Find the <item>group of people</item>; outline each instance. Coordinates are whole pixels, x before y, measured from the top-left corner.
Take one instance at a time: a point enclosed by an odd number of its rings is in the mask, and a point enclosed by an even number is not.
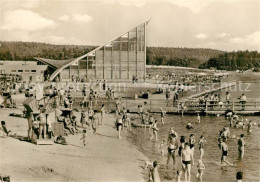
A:
[[[176,131],[171,126],[167,141],[163,139],[158,146],[161,152],[161,156],[165,156],[165,146],[167,146],[167,160],[166,164],[168,168],[171,158],[173,161],[173,166],[175,169],[176,159],[176,154],[180,155],[181,166],[182,164],[182,170],[177,170],[176,181],[180,182],[181,180],[182,171],[184,172],[185,180],[189,182],[191,178],[191,169],[194,164],[194,154],[195,146],[198,145],[198,149],[200,154],[199,156],[198,163],[197,167],[198,169],[196,177],[202,182],[203,171],[206,169],[203,161],[203,157],[205,153],[204,148],[206,141],[204,135],[201,135],[197,142],[194,134],[190,134],[190,135],[187,141],[185,136],[181,136],[178,143],[178,135]],[[221,152],[221,157],[220,161],[221,161],[220,165],[223,166],[227,165],[232,166],[234,165],[227,160],[228,152],[229,150],[227,142],[231,136],[229,128],[226,126],[220,131],[218,141],[218,145]],[[243,132],[238,139],[237,137],[238,158],[239,160],[243,160],[245,153],[245,148],[246,144],[244,140],[244,136]],[[150,173],[150,177],[151,181],[160,181],[159,175],[156,177],[160,163],[156,160],[151,168]],[[150,121],[154,122],[154,127],[157,128],[152,131],[155,132],[156,142],[158,134],[159,128],[156,124],[157,122],[152,115]],[[252,121],[249,121],[247,127],[247,131],[249,134],[252,132],[253,126]],[[238,179],[242,179],[243,174],[240,170],[238,173]],[[201,121],[199,113],[196,122],[198,125]],[[190,128],[186,127],[187,129],[191,129],[194,127]],[[232,138],[236,137],[234,134]],[[149,139],[153,139],[153,135],[152,137]]]

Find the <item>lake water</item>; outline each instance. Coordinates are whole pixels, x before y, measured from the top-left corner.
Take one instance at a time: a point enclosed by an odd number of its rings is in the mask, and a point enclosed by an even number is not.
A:
[[[245,133],[245,139],[246,145],[245,152],[245,156],[242,162],[237,160],[238,156],[237,139],[230,138],[227,142],[229,148],[229,152],[227,160],[235,164],[235,167],[220,167],[221,152],[218,146],[217,139],[219,135],[219,132],[224,126],[229,124],[228,120],[225,119],[224,116],[216,117],[218,116],[202,116],[200,125],[195,124],[196,118],[195,116],[186,116],[182,117],[178,115],[166,115],[166,124],[163,126],[159,126],[158,141],[167,140],[170,127],[174,127],[179,136],[185,136],[187,140],[190,134],[194,133],[197,141],[202,134],[204,135],[206,140],[205,147],[205,154],[203,159],[206,169],[203,177],[205,181],[211,182],[216,181],[231,181],[235,179],[236,172],[240,170],[244,172],[244,177],[248,182],[255,181],[259,181],[260,177],[259,171],[260,161],[259,156],[260,152],[259,139],[260,130],[257,125],[260,124],[259,117],[255,116],[247,116],[246,119],[252,119],[256,124],[254,127],[253,131],[250,135],[241,129],[230,128],[231,136],[235,134],[237,138],[241,133]],[[172,161],[168,170],[166,167],[166,157],[161,157],[157,142],[149,141],[150,136],[149,132],[143,128],[135,128],[132,134],[129,138],[138,148],[142,152],[152,161],[157,159],[161,164],[160,171],[161,179],[164,180],[175,178],[176,171],[172,171]],[[196,181],[197,164],[199,157],[198,144],[195,148],[194,159],[195,164],[192,169],[192,181]],[[192,130],[187,130],[185,127],[188,122],[192,123],[195,128]],[[176,162],[176,169],[181,169],[180,157],[177,157]],[[158,119],[160,116],[158,114],[154,116]],[[166,147],[165,145],[165,154],[167,154]]]
[[[159,125],[158,141],[165,140],[167,141],[168,134],[171,126],[179,135],[178,141],[181,135],[186,136],[186,142],[191,133],[195,134],[196,142],[194,155],[195,161],[194,159],[195,164],[192,168],[191,177],[191,181],[196,181],[197,165],[199,157],[198,142],[200,136],[204,135],[206,140],[205,147],[205,153],[203,160],[206,168],[203,177],[203,181],[210,182],[235,181],[236,177],[236,172],[240,170],[244,172],[244,179],[248,182],[259,182],[260,176],[260,157],[259,159],[260,149],[259,137],[260,131],[259,127],[260,121],[260,116],[245,116],[244,118],[255,121],[253,132],[249,135],[246,130],[230,128],[231,136],[234,135],[238,138],[241,133],[245,133],[245,140],[246,144],[244,160],[240,161],[238,159],[237,138],[230,138],[227,142],[229,149],[227,160],[234,164],[234,167],[220,166],[221,152],[219,148],[217,140],[220,131],[224,126],[229,125],[229,121],[223,116],[218,117],[216,116],[201,116],[201,124],[195,124],[196,116],[186,116],[182,117],[178,115],[165,115],[166,125]],[[160,150],[158,147],[158,143],[149,140],[150,136],[149,132],[143,128],[134,128],[131,135],[128,138],[132,143],[136,145],[138,149],[146,155],[151,161],[156,160],[160,162],[161,164],[159,171],[161,179],[167,181],[174,179],[176,175],[176,170],[181,170],[181,163],[180,158],[176,152],[176,167],[173,171],[172,162],[171,160],[169,169],[166,167],[167,151],[167,146],[165,146],[165,152],[166,156],[161,157]],[[229,90],[233,98],[239,97],[242,93],[246,94],[248,98],[260,98],[259,92],[260,88],[259,77],[260,79],[260,74],[251,73],[246,75],[236,74],[232,75],[229,79],[236,80],[240,80],[244,83],[241,84],[242,90]],[[189,121],[194,125],[194,130],[187,130],[186,125]],[[155,113],[155,118],[160,121],[160,115]],[[245,87],[248,87],[247,83],[250,83],[248,91],[245,91]],[[220,93],[224,96],[226,91],[225,90]],[[182,180],[184,180],[184,173],[182,176]]]

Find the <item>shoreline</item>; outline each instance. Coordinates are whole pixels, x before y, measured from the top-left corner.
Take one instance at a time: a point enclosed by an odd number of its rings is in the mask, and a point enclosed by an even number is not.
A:
[[[82,134],[70,135],[67,137],[68,145],[65,146],[57,144],[51,145],[37,145],[9,137],[4,138],[0,138],[1,148],[1,163],[0,167],[2,175],[9,175],[12,181],[86,181],[145,181],[142,167],[146,158],[137,148],[126,139],[126,131],[122,132],[123,139],[119,140],[117,137],[117,132],[114,126],[114,116],[111,114],[107,114],[105,125],[100,125],[97,131],[97,135],[93,135],[91,129],[87,128],[87,147],[84,149],[81,138]],[[6,110],[0,110],[1,118],[6,121],[7,128],[16,132],[13,132],[20,136],[27,136],[27,120],[23,118],[16,118],[8,116]]]

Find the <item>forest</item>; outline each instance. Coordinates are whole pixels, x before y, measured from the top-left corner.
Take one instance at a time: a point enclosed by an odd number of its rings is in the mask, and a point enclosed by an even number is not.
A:
[[[174,66],[191,67],[205,69],[213,69],[211,68],[226,70],[245,70],[254,68],[255,71],[259,71],[260,67],[260,54],[256,51],[248,51],[226,52],[218,50],[201,48],[183,48],[161,47],[147,47],[147,53],[146,51],[148,65],[165,65]],[[89,46],[67,45],[55,45],[43,43],[29,42],[10,42],[0,41],[0,60],[14,60],[31,61],[35,61],[34,57],[39,57],[52,59],[59,60],[64,60],[78,57],[94,49],[97,46]]]
[[[251,51],[246,50],[246,51],[229,52],[225,52],[225,53],[209,59],[210,60],[200,65],[199,68],[203,69],[208,68],[215,68],[221,70],[246,70],[251,69],[255,71],[260,71],[260,53],[259,53],[256,51]]]

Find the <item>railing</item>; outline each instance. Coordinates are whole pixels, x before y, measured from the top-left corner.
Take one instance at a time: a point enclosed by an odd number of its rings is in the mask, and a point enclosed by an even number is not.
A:
[[[223,102],[209,101],[202,103],[201,103],[198,101],[186,101],[183,105],[180,103],[178,103],[179,107],[178,112],[181,112],[181,110],[187,111],[202,111],[206,112],[217,111],[224,111],[228,110],[237,111],[260,111],[260,100],[251,100],[247,101],[243,104],[240,100],[232,100],[234,101],[226,102],[228,101]]]

